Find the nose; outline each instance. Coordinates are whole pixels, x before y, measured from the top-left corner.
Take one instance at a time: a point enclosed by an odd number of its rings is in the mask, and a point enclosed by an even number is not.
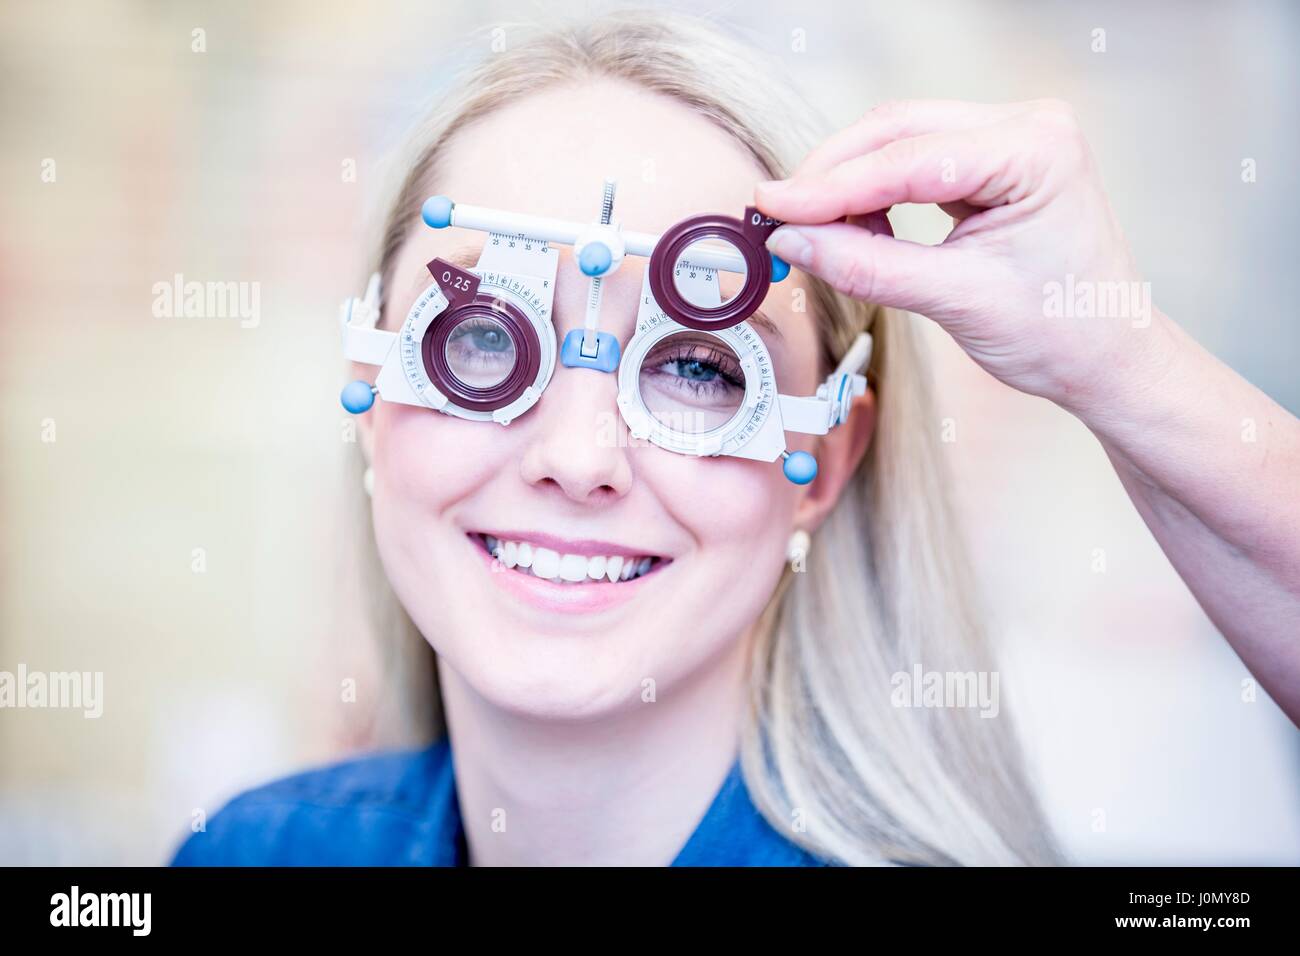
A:
[[[521,477],[532,486],[551,489],[580,504],[609,504],[627,494],[633,483],[626,428],[616,407],[617,383],[614,375],[591,370],[560,367],[528,418],[532,418],[521,463]]]

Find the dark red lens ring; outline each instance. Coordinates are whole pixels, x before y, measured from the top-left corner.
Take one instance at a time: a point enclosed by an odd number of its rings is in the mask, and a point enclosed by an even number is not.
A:
[[[507,406],[517,400],[536,379],[541,361],[541,344],[532,325],[519,309],[504,300],[483,294],[476,294],[474,298],[464,304],[452,306],[434,320],[426,331],[422,341],[422,354],[425,371],[433,384],[456,405],[468,410],[490,412]],[[507,332],[515,348],[516,360],[510,373],[500,382],[488,388],[478,388],[462,382],[448,366],[445,356],[446,342],[454,330],[465,321],[477,318],[488,319],[500,324]]]
[[[669,229],[656,245],[649,262],[649,282],[656,301],[666,314],[680,324],[689,328],[706,331],[732,327],[752,315],[767,295],[771,281],[771,256],[762,242],[775,226],[771,219],[750,229],[745,221],[722,215],[703,215],[684,220]],[[704,239],[721,239],[733,245],[746,262],[745,283],[740,292],[719,307],[705,308],[692,304],[677,291],[674,279],[675,266],[682,253],[691,245]],[[746,209],[747,216],[752,215],[754,210]]]

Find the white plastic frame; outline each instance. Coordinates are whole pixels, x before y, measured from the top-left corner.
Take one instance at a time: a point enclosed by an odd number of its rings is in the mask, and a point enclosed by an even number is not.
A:
[[[617,263],[604,274],[611,275],[626,255],[651,256],[659,236],[623,231],[620,223],[591,226],[455,203],[450,225],[489,232],[489,240],[474,271],[481,279],[480,291],[493,291],[519,306],[537,333],[543,350],[536,380],[512,405],[491,412],[463,409],[447,399],[426,376],[419,346],[430,322],[448,306],[436,282],[430,285],[414,303],[399,334],[375,328],[380,312],[380,276],[372,276],[364,298],[345,300],[341,313],[344,353],[351,360],[382,367],[374,385],[384,400],[426,407],[471,420],[492,420],[505,425],[534,406],[551,379],[556,365],[556,338],[551,315],[558,255],[551,243],[575,245],[575,255],[588,241],[605,241],[617,254]],[[696,333],[716,337],[736,353],[745,374],[746,392],[740,409],[727,423],[704,433],[689,433],[671,429],[650,414],[639,394],[640,362],[654,344],[670,334],[693,331],[667,317],[649,291],[648,272],[643,279],[642,302],[635,333],[622,352],[618,372],[618,406],[632,436],[678,453],[702,456],[726,455],[773,462],[786,452],[785,432],[821,435],[847,419],[853,398],[866,392],[867,380],[859,371],[869,363],[873,342],[868,332],[859,335],[836,370],[812,396],[779,395],[769,353],[761,338],[747,321],[727,329]],[[699,264],[734,271],[744,265],[740,256],[707,254]]]
[[[646,279],[636,331],[624,351],[618,371],[618,406],[633,438],[651,442],[672,452],[700,456],[725,455],[763,461],[776,461],[786,450],[786,432],[822,435],[847,419],[853,398],[866,392],[867,379],[856,371],[870,360],[872,340],[868,333],[860,333],[838,367],[818,389],[816,395],[804,397],[778,394],[770,353],[755,329],[747,321],[723,330],[695,331],[672,320],[655,304]],[[708,431],[693,433],[675,429],[652,415],[640,393],[641,360],[664,338],[678,333],[714,337],[729,348],[739,360],[745,379],[745,394],[739,409],[726,423]]]
[[[428,378],[420,351],[427,327],[450,305],[437,282],[431,282],[414,302],[398,333],[377,329],[382,291],[379,273],[371,276],[364,299],[345,299],[340,316],[344,355],[350,360],[381,367],[374,384],[382,400],[429,408],[467,420],[494,421],[505,426],[535,405],[551,379],[556,363],[556,337],[551,317],[558,253],[546,243],[493,234],[489,238],[473,271],[480,278],[479,293],[491,294],[518,307],[536,333],[540,346],[540,362],[534,381],[513,403],[492,411],[469,409],[457,405]]]

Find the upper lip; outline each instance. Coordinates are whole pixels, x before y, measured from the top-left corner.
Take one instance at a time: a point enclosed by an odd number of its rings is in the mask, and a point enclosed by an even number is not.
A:
[[[478,529],[475,533],[492,537],[504,541],[524,542],[550,549],[561,554],[570,554],[588,557],[607,556],[640,557],[653,556],[658,557],[663,555],[653,549],[629,547],[606,541],[594,539],[568,539],[535,531]]]

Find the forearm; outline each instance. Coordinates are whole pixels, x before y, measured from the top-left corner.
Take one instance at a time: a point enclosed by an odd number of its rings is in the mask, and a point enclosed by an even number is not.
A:
[[[1168,341],[1153,351],[1150,367],[1131,370],[1135,385],[1104,397],[1092,395],[1075,412],[1099,438],[1140,514],[1199,603],[1258,679],[1295,722],[1300,723],[1300,421],[1207,352],[1162,315],[1156,315],[1152,333]]]

